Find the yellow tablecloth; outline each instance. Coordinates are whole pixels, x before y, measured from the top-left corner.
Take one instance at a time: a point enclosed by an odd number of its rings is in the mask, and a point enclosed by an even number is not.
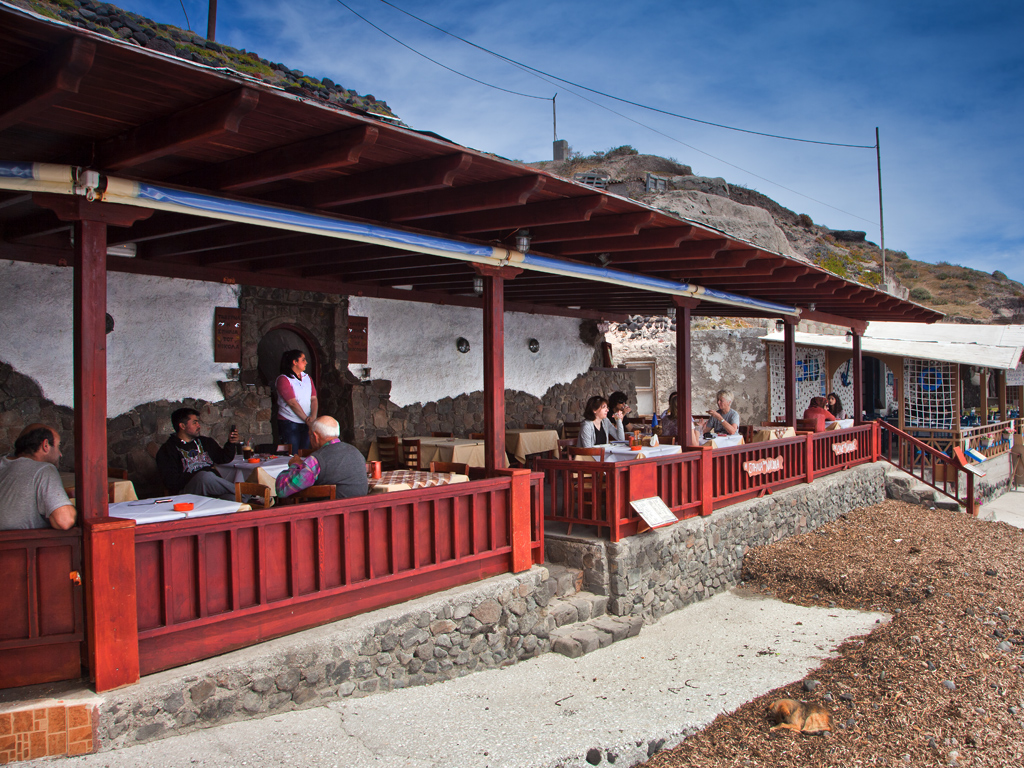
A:
[[[551,451],[557,453],[558,432],[554,430],[516,429],[506,429],[506,451],[522,464],[526,464],[526,456],[530,454],[542,453]]]
[[[408,470],[396,470],[382,473],[381,478],[369,480],[369,493],[373,494],[439,486],[458,483],[469,482],[469,476],[456,473],[440,473],[420,472]]]
[[[782,439],[796,436],[794,427],[784,426],[782,427],[774,427],[758,428],[753,431],[751,443],[756,443]]]
[[[427,436],[414,436],[407,439],[415,439],[420,441],[421,452],[420,467],[427,470],[431,461],[453,462],[464,463],[472,467],[486,467],[485,456],[485,444],[483,439],[450,438]],[[374,461],[379,459],[377,445],[375,441],[370,447],[367,456],[367,461]],[[507,456],[504,461],[504,467],[508,466]]]
[[[138,498],[132,481],[108,478],[108,483],[114,485],[114,503],[134,501]],[[75,474],[70,472],[61,472],[60,474],[63,486],[67,490],[75,487],[76,483]]]

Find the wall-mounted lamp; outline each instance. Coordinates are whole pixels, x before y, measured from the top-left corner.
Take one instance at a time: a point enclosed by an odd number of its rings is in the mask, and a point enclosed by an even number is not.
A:
[[[371,374],[371,367],[365,365],[361,370],[360,379],[363,381],[369,381]]]
[[[484,282],[482,276],[477,276],[473,278],[473,288],[475,296],[482,296],[484,288]]]
[[[528,252],[531,242],[531,237],[528,229],[523,229],[516,236],[516,247],[518,251],[524,254]]]
[[[677,309],[674,305],[670,307],[669,306],[666,312],[667,316],[674,319],[677,315]]]
[[[812,312],[816,311],[816,303],[812,302],[808,304],[808,310]]]
[[[599,254],[598,253],[597,258],[602,267],[607,267],[611,262],[610,252],[603,252]]]
[[[846,341],[851,342],[853,338],[853,334],[851,330],[847,330],[846,334],[845,335]]]
[[[785,321],[781,319],[776,319],[776,330],[779,332],[783,331],[785,327]]]
[[[540,345],[538,340],[534,338],[530,338],[528,341],[528,347],[531,353],[536,353],[540,350]]]
[[[467,339],[460,337],[456,340],[456,346],[457,350],[461,353],[468,353],[470,350],[470,344]]]

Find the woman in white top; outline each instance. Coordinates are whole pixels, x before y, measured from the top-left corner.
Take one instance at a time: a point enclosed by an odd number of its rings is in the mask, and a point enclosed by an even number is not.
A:
[[[280,373],[275,382],[278,413],[278,442],[291,444],[293,452],[310,448],[309,428],[317,416],[318,407],[316,390],[311,379],[305,372],[308,360],[301,350],[288,350],[282,356]]]
[[[608,418],[609,409],[607,400],[599,395],[590,398],[587,402],[578,440],[578,447],[591,447],[608,444],[611,439],[625,441],[624,429],[622,423],[623,416],[621,411],[617,411],[614,415],[614,422]]]

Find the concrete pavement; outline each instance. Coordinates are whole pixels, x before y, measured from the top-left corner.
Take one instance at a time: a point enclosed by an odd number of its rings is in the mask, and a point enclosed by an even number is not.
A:
[[[112,766],[336,766],[359,768],[366,766],[543,768],[547,766],[634,765],[663,747],[670,747],[711,722],[716,716],[786,683],[803,678],[848,637],[869,633],[885,614],[795,606],[735,589],[668,615],[636,636],[574,660],[552,652],[506,668],[477,673],[441,684],[403,689],[363,698],[338,700],[318,707],[224,725],[123,749],[62,760],[61,768]]]
[[[1024,486],[1019,490],[1009,490],[1003,495],[984,504],[981,513],[988,519],[1005,523],[1020,528],[1024,528]]]

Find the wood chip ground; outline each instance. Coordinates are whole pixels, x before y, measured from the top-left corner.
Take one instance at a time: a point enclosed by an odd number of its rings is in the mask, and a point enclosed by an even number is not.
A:
[[[1024,531],[1003,524],[980,521],[959,513],[889,502],[856,510],[819,529],[747,553],[744,565],[745,585],[796,604],[886,611],[894,617],[866,636],[842,644],[837,655],[805,679],[776,690],[718,718],[710,726],[645,764],[650,768],[745,766],[1024,766]],[[770,732],[766,714],[769,704],[782,697],[821,703],[831,710],[835,729],[828,736],[809,736],[788,731]]]

